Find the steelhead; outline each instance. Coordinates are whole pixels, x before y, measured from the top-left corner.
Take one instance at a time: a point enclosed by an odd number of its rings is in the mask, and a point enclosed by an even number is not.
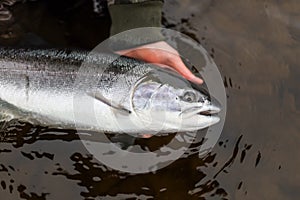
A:
[[[89,130],[102,132],[139,134],[164,133],[193,131],[205,128],[218,122],[220,118],[214,115],[220,111],[219,106],[215,105],[204,92],[192,88],[190,83],[175,72],[130,58],[108,53],[90,53],[82,51],[27,49],[18,49],[0,48],[0,114],[3,120],[8,120],[14,118],[52,127],[63,128],[74,128],[82,130]]]

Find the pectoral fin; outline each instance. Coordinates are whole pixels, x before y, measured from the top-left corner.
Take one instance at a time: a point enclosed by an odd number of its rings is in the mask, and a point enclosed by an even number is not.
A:
[[[87,94],[92,97],[111,107],[123,113],[127,114],[131,114],[131,111],[126,108],[123,106],[117,103],[112,100],[109,100],[106,98],[101,94],[97,92],[96,93],[88,92]]]
[[[37,114],[23,110],[24,109],[19,108],[12,104],[7,102],[7,101],[0,99],[0,122],[2,122],[9,121],[13,119],[17,119],[23,121],[25,121],[32,124],[44,125],[51,124],[52,121],[48,120],[47,118]]]
[[[0,121],[8,121],[15,118],[20,118],[20,115],[24,116],[27,115],[15,106],[1,99],[0,100]]]

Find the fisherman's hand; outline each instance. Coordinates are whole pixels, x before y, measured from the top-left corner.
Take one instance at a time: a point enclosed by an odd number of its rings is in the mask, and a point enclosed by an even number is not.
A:
[[[164,41],[159,41],[161,42],[157,42],[145,45],[135,48],[124,50],[123,50],[116,52],[116,53],[137,59],[142,60],[149,63],[153,63],[160,66],[165,67],[170,67],[175,70],[188,80],[195,83],[199,84],[203,84],[203,80],[195,76],[185,65],[181,59],[178,52],[172,47]]]

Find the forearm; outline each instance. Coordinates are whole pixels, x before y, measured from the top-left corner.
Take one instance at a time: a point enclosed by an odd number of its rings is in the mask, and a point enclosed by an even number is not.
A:
[[[161,22],[162,10],[163,2],[159,0],[114,0],[108,1],[109,5],[109,11],[111,16],[112,22],[111,31],[110,35],[114,35],[127,30],[144,27],[161,27]],[[136,35],[132,36],[129,33],[126,37],[118,38],[118,41],[121,47],[117,50],[123,49],[130,48],[137,46],[155,42],[163,40],[164,38],[158,29],[147,29],[143,35],[137,36]]]

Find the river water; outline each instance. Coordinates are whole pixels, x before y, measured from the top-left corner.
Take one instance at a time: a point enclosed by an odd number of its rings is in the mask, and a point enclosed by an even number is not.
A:
[[[215,199],[298,199],[300,195],[300,177],[298,171],[300,152],[297,148],[300,144],[300,99],[299,83],[300,71],[298,57],[300,53],[300,5],[298,1],[252,1],[248,0],[242,1],[235,0],[227,1],[167,0],[164,5],[163,26],[185,33],[196,40],[211,54],[222,75],[227,95],[227,117],[221,137],[211,153],[203,156],[191,153],[168,166],[153,173],[139,174],[131,174],[115,171],[97,162],[84,147],[75,131],[49,129],[13,120],[5,125],[0,135],[0,199]],[[92,11],[92,5],[85,3],[80,3],[75,6],[60,5],[58,1],[36,1],[24,3],[18,3],[12,7],[14,19],[0,25],[0,41],[2,46],[33,46],[70,47],[91,49],[108,36],[110,18],[96,16]],[[156,146],[162,141],[169,141],[168,137],[140,141]]]

